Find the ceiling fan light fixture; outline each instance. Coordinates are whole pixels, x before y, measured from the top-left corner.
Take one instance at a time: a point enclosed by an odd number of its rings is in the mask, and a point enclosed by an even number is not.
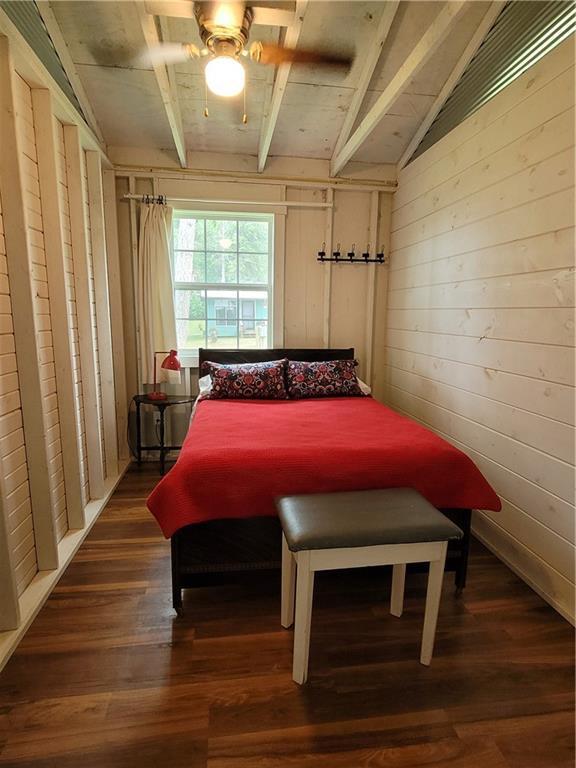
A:
[[[213,58],[206,64],[205,71],[206,82],[209,90],[217,96],[232,97],[241,93],[245,85],[245,71],[243,66],[235,57],[227,55],[221,55]]]

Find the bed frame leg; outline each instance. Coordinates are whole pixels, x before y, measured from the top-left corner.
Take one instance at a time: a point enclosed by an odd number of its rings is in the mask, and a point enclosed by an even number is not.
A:
[[[455,584],[457,593],[461,593],[466,584],[471,534],[471,510],[462,510],[462,516],[458,523],[462,530],[464,535],[460,543],[461,547],[461,554],[455,574]]]
[[[176,532],[171,539],[171,567],[172,589],[172,599],[173,607],[177,615],[180,616],[183,614],[182,598],[182,591],[179,568],[179,550],[178,537]]]

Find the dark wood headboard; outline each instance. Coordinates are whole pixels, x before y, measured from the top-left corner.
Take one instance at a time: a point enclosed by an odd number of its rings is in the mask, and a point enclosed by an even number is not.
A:
[[[354,359],[354,348],[340,349],[289,348],[281,349],[246,349],[242,350],[232,349],[211,349],[199,348],[199,367],[201,372],[203,362],[208,361],[223,364],[230,364],[263,362],[285,358],[308,362]]]

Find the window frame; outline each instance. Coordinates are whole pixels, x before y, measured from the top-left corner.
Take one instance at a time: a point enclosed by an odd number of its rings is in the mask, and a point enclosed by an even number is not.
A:
[[[214,211],[178,208],[173,211],[170,251],[174,298],[177,290],[192,290],[205,291],[205,315],[203,319],[208,334],[208,316],[207,291],[236,291],[237,317],[235,321],[237,325],[237,344],[239,345],[239,328],[241,320],[240,292],[245,291],[257,291],[267,294],[267,325],[266,346],[270,348],[274,346],[275,332],[275,298],[277,293],[275,267],[277,245],[276,230],[276,216],[273,212],[231,211]],[[175,273],[175,254],[179,251],[191,252],[187,249],[176,249],[174,239],[174,221],[187,218],[210,220],[233,220],[237,223],[243,220],[254,221],[266,221],[268,225],[268,283],[238,283],[239,276],[237,271],[237,281],[232,283],[216,282],[193,282],[177,281]],[[183,367],[198,367],[198,346],[190,349],[184,348],[177,350]],[[237,266],[240,254],[238,236],[235,254]],[[218,253],[218,251],[208,251],[204,241],[204,249],[194,253]],[[235,251],[221,251],[232,255]],[[175,305],[175,320],[177,321]]]

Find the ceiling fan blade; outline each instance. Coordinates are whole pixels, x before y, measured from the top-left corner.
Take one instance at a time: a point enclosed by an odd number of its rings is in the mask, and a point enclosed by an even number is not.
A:
[[[306,64],[315,64],[321,66],[350,69],[355,57],[349,52],[333,52],[326,50],[291,49],[268,43],[254,43],[250,50],[252,58],[263,64],[279,65],[283,63]]]
[[[141,53],[137,58],[135,63],[141,66],[154,66],[160,64],[175,64],[185,62],[199,55],[198,49],[192,44],[166,42],[159,45],[145,49]]]

